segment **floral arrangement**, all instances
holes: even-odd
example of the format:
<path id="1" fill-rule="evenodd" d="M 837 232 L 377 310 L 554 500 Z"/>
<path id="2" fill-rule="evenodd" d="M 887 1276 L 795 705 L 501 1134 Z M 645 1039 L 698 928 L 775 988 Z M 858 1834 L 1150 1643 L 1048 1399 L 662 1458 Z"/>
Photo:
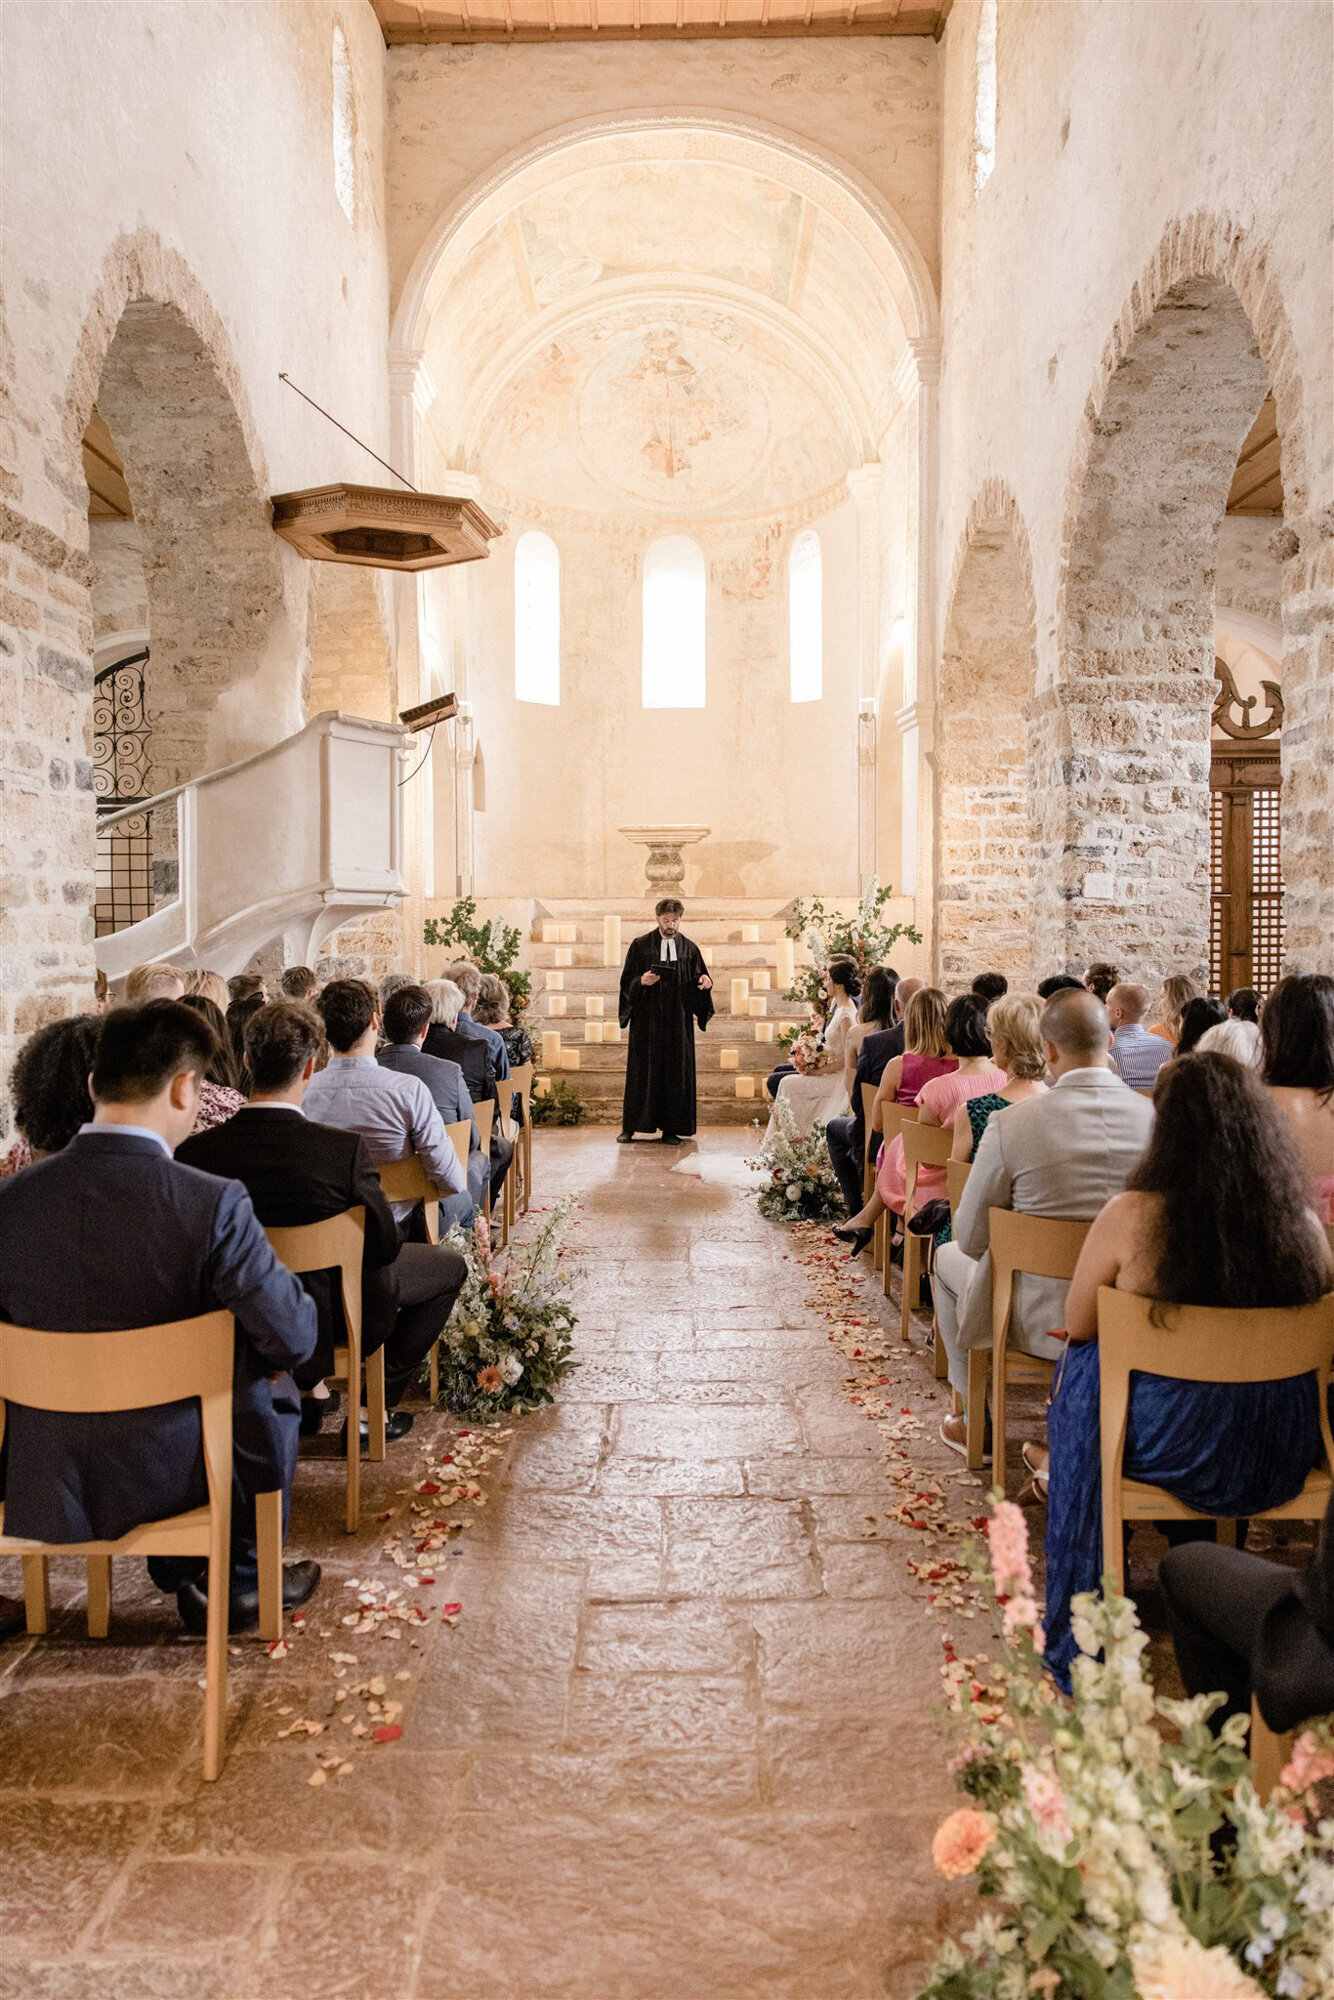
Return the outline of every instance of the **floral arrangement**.
<path id="1" fill-rule="evenodd" d="M 758 1159 L 748 1163 L 767 1176 L 758 1190 L 758 1207 L 766 1219 L 783 1222 L 818 1221 L 841 1216 L 846 1207 L 828 1155 L 823 1126 L 816 1126 L 805 1138 L 798 1134 L 791 1110 L 780 1096 L 775 1105 L 775 1132 L 765 1145 Z"/>
<path id="2" fill-rule="evenodd" d="M 423 936 L 427 946 L 458 947 L 460 955 L 471 957 L 482 971 L 493 974 L 503 979 L 510 993 L 512 1018 L 516 1018 L 529 1007 L 531 999 L 531 975 L 517 967 L 516 962 L 521 944 L 521 931 L 498 916 L 483 924 L 478 922 L 476 899 L 470 896 L 456 901 L 446 916 L 425 920 Z"/>
<path id="3" fill-rule="evenodd" d="M 873 879 L 866 889 L 855 917 L 830 916 L 820 898 L 807 903 L 799 899 L 792 904 L 785 934 L 804 943 L 812 963 L 799 971 L 786 999 L 809 1003 L 822 1017 L 828 1004 L 823 975 L 830 959 L 844 955 L 856 961 L 863 982 L 872 966 L 886 962 L 895 943 L 902 937 L 914 943 L 922 943 L 921 933 L 914 925 L 886 924 L 881 913 L 894 892 Z"/>
<path id="4" fill-rule="evenodd" d="M 553 1389 L 572 1365 L 572 1335 L 577 1320 L 569 1301 L 569 1280 L 560 1268 L 561 1250 L 575 1202 L 566 1197 L 541 1218 L 536 1232 L 526 1243 L 512 1247 L 503 1272 L 490 1262 L 472 1235 L 451 1229 L 448 1239 L 466 1260 L 467 1275 L 445 1330 L 440 1353 L 440 1405 L 455 1414 L 478 1418 L 533 1409 L 554 1400 Z"/>
<path id="5" fill-rule="evenodd" d="M 1072 1623 L 1082 1656 L 1073 1665 L 1073 1705 L 1061 1698 L 1046 1675 L 1024 1517 L 1016 1504 L 1000 1501 L 988 1525 L 992 1575 L 1005 1638 L 1001 1702 L 960 1695 L 968 1740 L 952 1768 L 970 1803 L 947 1817 L 932 1842 L 935 1866 L 946 1877 L 975 1876 L 978 1892 L 1004 1906 L 943 1951 L 919 2000 L 1259 2000 L 1318 2000 L 1334 1991 L 1334 1820 L 1314 1821 L 1313 1788 L 1334 1773 L 1334 1737 L 1327 1728 L 1305 1732 L 1268 1805 L 1256 1796 L 1244 1747 L 1249 1718 L 1230 1716 L 1216 1737 L 1207 1723 L 1224 1696 L 1175 1701 L 1153 1694 L 1140 1659 L 1147 1643 L 1131 1605 L 1112 1591 L 1075 1598 Z M 1160 1732 L 1159 1717 L 1175 1726 L 1175 1740 Z"/>
<path id="6" fill-rule="evenodd" d="M 585 1101 L 564 1079 L 554 1079 L 550 1089 L 539 1096 L 535 1095 L 529 1100 L 533 1125 L 572 1126 L 581 1124 L 588 1110 Z"/>
<path id="7" fill-rule="evenodd" d="M 788 1047 L 788 1053 L 794 1067 L 799 1073 L 807 1075 L 817 1074 L 826 1068 L 828 1059 L 827 1052 L 819 1034 L 812 1029 L 805 1029 L 794 1037 Z"/>

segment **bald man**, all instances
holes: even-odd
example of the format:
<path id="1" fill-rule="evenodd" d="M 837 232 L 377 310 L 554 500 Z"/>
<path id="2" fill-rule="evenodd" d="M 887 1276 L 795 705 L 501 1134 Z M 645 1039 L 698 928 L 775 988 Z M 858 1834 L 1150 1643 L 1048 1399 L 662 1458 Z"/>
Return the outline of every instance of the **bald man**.
<path id="1" fill-rule="evenodd" d="M 953 1388 L 966 1397 L 969 1350 L 991 1345 L 991 1264 L 989 1248 L 989 1210 L 993 1207 L 1049 1217 L 1090 1220 L 1120 1191 L 1147 1145 L 1154 1115 L 1150 1103 L 1125 1085 L 1108 1060 L 1110 1033 L 1107 1010 L 1095 994 L 1082 989 L 1064 989 L 1051 996 L 1040 1024 L 1052 1089 L 993 1115 L 983 1134 L 954 1224 L 953 1241 L 937 1251 L 934 1285 L 936 1308 Z M 1016 1275 L 1010 1340 L 1022 1351 L 1054 1360 L 1059 1357 L 1068 1282 L 1021 1274 Z M 966 1440 L 965 1419 L 951 1416 L 941 1423 L 942 1439 L 962 1453 Z"/>
<path id="2" fill-rule="evenodd" d="M 1162 1036 L 1150 1033 L 1143 1025 L 1151 1004 L 1148 988 L 1135 983 L 1118 983 L 1107 995 L 1108 1020 L 1112 1031 L 1111 1060 L 1125 1083 L 1134 1090 L 1151 1090 L 1156 1083 L 1159 1068 L 1173 1055 L 1173 1045 Z"/>

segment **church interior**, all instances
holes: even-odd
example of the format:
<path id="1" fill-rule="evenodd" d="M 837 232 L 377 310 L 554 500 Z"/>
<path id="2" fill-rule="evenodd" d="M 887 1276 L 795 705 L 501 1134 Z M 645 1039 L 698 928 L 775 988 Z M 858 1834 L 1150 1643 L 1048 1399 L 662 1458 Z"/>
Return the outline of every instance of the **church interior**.
<path id="1" fill-rule="evenodd" d="M 1312 0 L 11 0 L 0 19 L 0 1766 L 0 2000 L 1202 2000 L 1334 1994 L 1334 9 Z"/>

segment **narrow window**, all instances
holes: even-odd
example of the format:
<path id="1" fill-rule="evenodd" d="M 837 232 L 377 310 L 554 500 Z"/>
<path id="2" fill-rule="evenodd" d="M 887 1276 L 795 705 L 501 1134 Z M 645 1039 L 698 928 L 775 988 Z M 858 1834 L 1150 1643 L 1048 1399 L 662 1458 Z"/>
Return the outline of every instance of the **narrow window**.
<path id="1" fill-rule="evenodd" d="M 677 535 L 657 539 L 645 553 L 643 575 L 642 701 L 645 708 L 703 708 L 706 704 L 706 572 L 702 551 L 692 538 Z"/>
<path id="2" fill-rule="evenodd" d="M 822 549 L 817 531 L 808 528 L 798 535 L 790 550 L 788 564 L 789 615 L 790 698 L 794 703 L 820 700 L 822 696 L 823 637 L 822 620 Z"/>
<path id="3" fill-rule="evenodd" d="M 560 701 L 560 556 L 555 542 L 543 532 L 530 529 L 519 538 L 514 557 L 515 669 L 515 695 L 521 701 L 558 706 Z"/>
<path id="4" fill-rule="evenodd" d="M 976 65 L 973 162 L 974 193 L 980 195 L 995 166 L 998 91 L 997 60 L 998 0 L 982 0 L 978 30 Z"/>
<path id="5" fill-rule="evenodd" d="M 332 46 L 334 182 L 338 200 L 349 222 L 354 224 L 356 212 L 355 117 L 352 69 L 345 36 L 341 26 L 334 25 Z"/>

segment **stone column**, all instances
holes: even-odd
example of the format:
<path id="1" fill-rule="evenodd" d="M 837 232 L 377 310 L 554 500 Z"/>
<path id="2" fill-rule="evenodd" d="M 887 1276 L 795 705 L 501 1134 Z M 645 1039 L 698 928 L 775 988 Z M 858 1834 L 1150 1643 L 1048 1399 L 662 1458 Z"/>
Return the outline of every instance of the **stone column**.
<path id="1" fill-rule="evenodd" d="M 859 587 L 858 763 L 857 832 L 858 892 L 863 892 L 876 872 L 875 846 L 876 768 L 875 700 L 877 685 L 877 648 L 879 613 L 880 535 L 880 501 L 884 468 L 877 462 L 850 470 L 846 481 L 856 507 Z"/>
<path id="2" fill-rule="evenodd" d="M 1284 894 L 1285 962 L 1288 969 L 1334 973 L 1334 506 L 1280 527 L 1271 538 L 1270 548 L 1283 565 L 1283 685 L 1281 848 Z"/>
<path id="3" fill-rule="evenodd" d="M 431 855 L 432 757 L 421 758 L 426 746 L 420 738 L 413 741 L 421 746 L 406 768 L 421 767 L 404 787 L 404 871 L 408 890 L 402 909 L 406 968 L 420 972 L 424 965 L 423 930 L 428 872 Z M 391 463 L 415 486 L 429 486 L 424 474 L 424 426 L 438 391 L 421 352 L 392 350 L 389 357 Z M 423 615 L 421 578 L 407 573 L 393 578 L 397 684 L 400 707 L 407 708 L 427 699 L 426 673 L 421 640 Z"/>
<path id="4" fill-rule="evenodd" d="M 908 589 L 905 609 L 903 702 L 895 717 L 900 733 L 902 761 L 901 880 L 894 885 L 903 895 L 918 895 L 920 854 L 929 850 L 931 785 L 920 784 L 920 765 L 933 749 L 936 652 L 935 553 L 937 499 L 939 340 L 923 337 L 910 340 L 895 370 L 893 382 L 911 426 L 910 446 L 914 475 L 910 496 L 908 535 Z"/>

